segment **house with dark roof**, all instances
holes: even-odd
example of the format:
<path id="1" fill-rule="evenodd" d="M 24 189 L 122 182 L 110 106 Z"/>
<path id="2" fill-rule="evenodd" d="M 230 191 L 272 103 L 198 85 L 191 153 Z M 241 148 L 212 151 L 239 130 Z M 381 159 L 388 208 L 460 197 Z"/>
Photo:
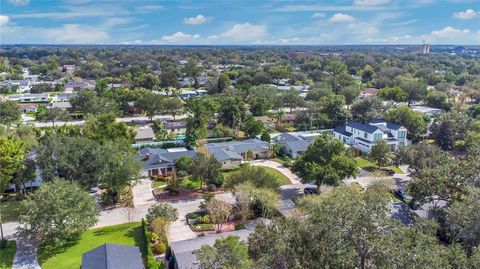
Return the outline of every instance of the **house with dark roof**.
<path id="1" fill-rule="evenodd" d="M 409 144 L 407 137 L 407 129 L 403 126 L 386 121 L 382 119 L 373 119 L 367 124 L 362 123 L 355 121 L 350 121 L 345 125 L 337 126 L 333 132 L 333 136 L 345 144 L 353 147 L 365 153 L 369 153 L 373 145 L 379 141 L 385 141 L 395 151 L 401 146 L 405 146 Z"/>
<path id="2" fill-rule="evenodd" d="M 320 135 L 325 132 L 330 134 L 333 129 L 327 129 L 325 130 L 321 130 L 298 132 L 292 132 L 282 133 L 276 136 L 272 136 L 272 141 L 280 145 L 286 154 L 293 158 L 295 158 L 299 155 L 306 151 L 309 145 L 315 141 L 316 137 Z"/>
<path id="3" fill-rule="evenodd" d="M 258 159 L 271 158 L 273 153 L 269 143 L 258 139 L 247 139 L 249 140 L 217 143 L 210 143 L 205 145 L 208 153 L 215 157 L 217 161 L 221 162 L 224 168 L 235 166 L 241 164 L 242 161 L 247 159 L 247 152 L 250 151 L 253 153 L 253 159 Z"/>
<path id="4" fill-rule="evenodd" d="M 170 133 L 174 133 L 178 135 L 181 135 L 186 133 L 187 126 L 187 122 L 185 121 L 164 121 L 163 123 L 165 130 Z"/>
<path id="5" fill-rule="evenodd" d="M 175 164 L 176 160 L 184 156 L 196 159 L 198 154 L 193 150 L 189 150 L 185 148 L 171 148 L 167 149 L 153 148 L 145 147 L 147 148 L 141 148 L 136 156 L 136 158 L 142 163 L 144 167 L 143 176 L 149 176 L 147 177 L 158 176 L 163 177 L 172 175 L 175 171 Z"/>
<path id="6" fill-rule="evenodd" d="M 81 269 L 144 269 L 144 267 L 139 247 L 135 246 L 128 246 L 110 243 L 106 243 L 98 247 L 87 252 L 82 255 L 82 262 Z"/>

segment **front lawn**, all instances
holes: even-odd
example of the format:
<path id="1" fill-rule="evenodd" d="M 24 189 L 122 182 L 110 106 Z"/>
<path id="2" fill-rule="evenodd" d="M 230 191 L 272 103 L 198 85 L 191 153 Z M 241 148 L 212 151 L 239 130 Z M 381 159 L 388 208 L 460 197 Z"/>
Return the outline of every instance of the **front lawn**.
<path id="1" fill-rule="evenodd" d="M 357 164 L 358 167 L 367 171 L 372 172 L 376 170 L 377 169 L 377 165 L 374 163 L 368 160 L 361 157 L 356 157 L 355 160 Z M 387 166 L 385 167 L 393 170 L 397 173 L 399 174 L 403 174 L 404 173 L 399 167 L 392 165 L 391 166 Z"/>
<path id="2" fill-rule="evenodd" d="M 5 222 L 10 222 L 17 221 L 20 213 L 20 201 L 13 200 L 9 200 L 7 201 L 1 201 L 0 204 L 0 209 L 2 216 L 2 220 L 5 224 Z"/>
<path id="3" fill-rule="evenodd" d="M 257 166 L 255 167 L 260 167 L 265 170 L 266 170 L 267 173 L 272 175 L 276 177 L 277 181 L 280 185 L 286 185 L 291 184 L 291 182 L 288 177 L 283 174 L 277 170 L 273 168 L 269 167 L 261 166 Z M 224 170 L 222 173 L 224 177 L 225 181 L 228 181 L 232 174 L 239 170 L 237 169 L 235 170 Z"/>
<path id="4" fill-rule="evenodd" d="M 210 223 L 205 223 L 207 224 L 191 224 L 190 227 L 192 231 L 196 232 L 213 231 L 215 230 L 214 225 Z"/>
<path id="5" fill-rule="evenodd" d="M 13 241 L 8 241 L 4 249 L 0 248 L 0 269 L 8 269 L 12 268 L 13 260 L 15 255 L 16 249 L 16 242 L 12 240 Z"/>
<path id="6" fill-rule="evenodd" d="M 72 244 L 60 249 L 48 246 L 42 246 L 38 252 L 38 259 L 40 264 L 43 269 L 56 268 L 80 268 L 83 254 L 105 243 L 112 243 L 139 247 L 143 258 L 145 259 L 146 253 L 144 237 L 142 227 L 139 222 L 129 224 L 123 224 L 88 230 L 81 235 L 80 239 Z"/>

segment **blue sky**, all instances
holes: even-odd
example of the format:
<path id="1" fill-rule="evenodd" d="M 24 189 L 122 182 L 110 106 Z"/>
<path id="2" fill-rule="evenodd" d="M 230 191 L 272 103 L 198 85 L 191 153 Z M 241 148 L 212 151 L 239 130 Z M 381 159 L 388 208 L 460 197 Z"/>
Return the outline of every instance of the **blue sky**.
<path id="1" fill-rule="evenodd" d="M 178 1 L 104 0 L 0 0 L 0 44 L 20 43 L 29 44 L 198 44 L 268 44 L 276 45 L 299 44 L 311 45 L 350 44 L 420 44 L 423 40 L 432 44 L 480 44 L 480 0 L 324 0 L 318 1 L 272 0 L 268 1 L 254 0 Z"/>

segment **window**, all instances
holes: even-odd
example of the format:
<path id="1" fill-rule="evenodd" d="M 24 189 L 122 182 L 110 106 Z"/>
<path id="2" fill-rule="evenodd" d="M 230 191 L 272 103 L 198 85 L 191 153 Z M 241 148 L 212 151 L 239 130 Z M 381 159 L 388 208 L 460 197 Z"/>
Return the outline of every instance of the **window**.
<path id="1" fill-rule="evenodd" d="M 406 131 L 400 131 L 399 134 L 399 138 L 405 138 L 406 135 Z"/>
<path id="2" fill-rule="evenodd" d="M 366 139 L 368 135 L 366 134 L 368 133 L 364 132 L 364 138 Z"/>
<path id="3" fill-rule="evenodd" d="M 374 134 L 374 141 L 378 141 L 382 139 L 382 134 Z"/>

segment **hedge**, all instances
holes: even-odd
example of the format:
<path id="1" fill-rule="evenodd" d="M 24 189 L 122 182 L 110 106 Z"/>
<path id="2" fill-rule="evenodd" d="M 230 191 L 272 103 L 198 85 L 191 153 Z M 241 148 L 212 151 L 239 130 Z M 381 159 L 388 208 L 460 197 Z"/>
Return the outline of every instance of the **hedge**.
<path id="1" fill-rule="evenodd" d="M 144 219 L 142 219 L 142 226 L 144 234 L 144 239 L 146 243 L 147 255 L 147 268 L 150 269 L 160 269 L 162 268 L 159 263 L 158 263 L 152 250 L 149 233 L 146 223 Z"/>

